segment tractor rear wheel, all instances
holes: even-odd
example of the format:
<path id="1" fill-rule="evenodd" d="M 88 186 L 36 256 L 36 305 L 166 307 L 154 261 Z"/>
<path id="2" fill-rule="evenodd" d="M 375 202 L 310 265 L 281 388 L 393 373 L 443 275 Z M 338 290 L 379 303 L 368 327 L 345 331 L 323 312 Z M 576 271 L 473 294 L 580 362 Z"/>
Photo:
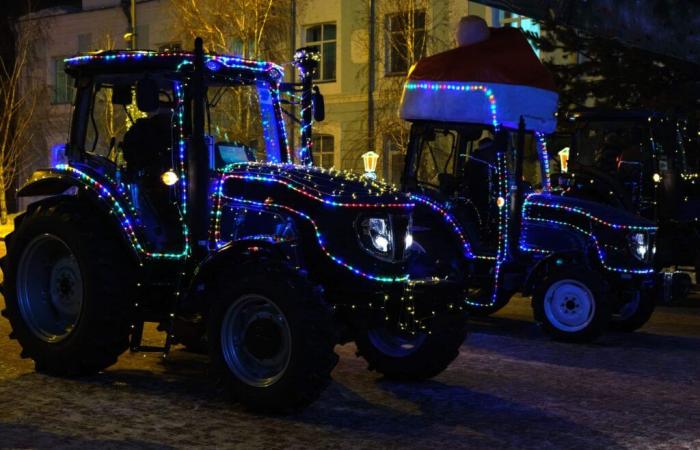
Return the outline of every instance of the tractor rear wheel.
<path id="1" fill-rule="evenodd" d="M 109 227 L 75 198 L 58 198 L 35 206 L 15 220 L 15 231 L 6 237 L 7 254 L 2 263 L 5 278 L 3 288 L 6 305 L 3 315 L 9 319 L 12 329 L 11 337 L 17 339 L 22 349 L 22 357 L 33 358 L 37 370 L 51 375 L 66 376 L 93 374 L 115 363 L 119 355 L 128 348 L 130 328 L 129 315 L 135 268 L 126 251 L 114 235 L 108 235 Z"/>

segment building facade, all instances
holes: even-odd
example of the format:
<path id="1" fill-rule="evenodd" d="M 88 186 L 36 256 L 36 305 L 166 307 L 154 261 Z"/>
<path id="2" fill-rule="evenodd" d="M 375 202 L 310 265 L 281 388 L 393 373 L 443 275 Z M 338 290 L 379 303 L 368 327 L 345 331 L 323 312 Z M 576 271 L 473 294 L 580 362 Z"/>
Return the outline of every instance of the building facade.
<path id="1" fill-rule="evenodd" d="M 412 60 L 454 47 L 454 33 L 460 18 L 469 14 L 482 16 L 490 26 L 516 26 L 537 32 L 537 26 L 533 21 L 466 0 L 375 0 L 373 22 L 368 2 L 349 0 L 296 0 L 290 10 L 294 27 L 286 47 L 314 46 L 320 51 L 321 61 L 316 78 L 326 103 L 326 120 L 315 125 L 314 155 L 315 163 L 325 167 L 362 171 L 361 154 L 373 148 L 380 156 L 377 172 L 380 178 L 396 183 L 402 168 L 401 124 L 396 115 L 401 85 Z M 21 177 L 25 178 L 37 167 L 49 165 L 55 160 L 61 144 L 67 140 L 74 89 L 72 82 L 63 71 L 63 58 L 83 51 L 127 47 L 124 35 L 129 29 L 129 10 L 121 0 L 83 0 L 81 8 L 56 8 L 40 11 L 21 19 L 25 25 L 40 27 L 44 35 L 30 75 L 41 84 L 46 85 L 49 93 L 39 107 L 40 127 L 35 134 L 33 156 Z M 189 48 L 193 44 L 177 40 L 178 30 L 173 29 L 171 0 L 136 0 L 136 47 L 142 49 Z M 374 86 L 371 98 L 368 90 Z M 373 123 L 374 133 L 369 132 Z"/>

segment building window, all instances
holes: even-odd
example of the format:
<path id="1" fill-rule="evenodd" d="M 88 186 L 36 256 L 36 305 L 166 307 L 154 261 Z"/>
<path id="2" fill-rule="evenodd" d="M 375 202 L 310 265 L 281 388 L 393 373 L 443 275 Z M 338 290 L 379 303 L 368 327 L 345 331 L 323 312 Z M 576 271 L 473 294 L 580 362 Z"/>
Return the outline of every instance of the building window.
<path id="1" fill-rule="evenodd" d="M 426 41 L 427 37 L 425 12 L 421 10 L 410 12 L 403 12 L 392 14 L 386 16 L 385 61 L 386 59 L 385 72 L 388 74 L 405 74 L 413 63 L 424 56 L 426 49 Z"/>
<path id="2" fill-rule="evenodd" d="M 180 42 L 168 42 L 166 43 L 162 43 L 157 46 L 159 52 L 171 51 L 173 52 L 182 50 L 182 46 Z"/>
<path id="3" fill-rule="evenodd" d="M 538 36 L 540 35 L 540 26 L 537 22 L 530 18 L 509 12 L 495 9 L 493 11 L 493 22 L 495 27 L 508 27 L 519 28 L 527 33 L 531 33 Z M 539 49 L 535 47 L 534 43 L 530 41 L 531 46 L 537 55 L 539 56 Z"/>
<path id="4" fill-rule="evenodd" d="M 312 148 L 313 162 L 315 166 L 328 169 L 334 167 L 334 136 L 325 134 L 315 134 L 312 139 Z"/>
<path id="5" fill-rule="evenodd" d="M 320 61 L 319 68 L 313 78 L 319 81 L 334 81 L 336 78 L 336 24 L 321 24 L 312 26 L 306 28 L 305 33 L 305 45 L 313 48 L 320 53 Z"/>
<path id="6" fill-rule="evenodd" d="M 72 78 L 67 75 L 64 69 L 64 65 L 63 58 L 53 58 L 53 69 L 54 73 L 53 82 L 53 95 L 52 104 L 61 104 L 72 103 L 75 91 Z"/>
<path id="7" fill-rule="evenodd" d="M 92 37 L 91 33 L 88 33 L 84 34 L 78 34 L 78 52 L 86 52 L 91 50 L 92 42 Z"/>

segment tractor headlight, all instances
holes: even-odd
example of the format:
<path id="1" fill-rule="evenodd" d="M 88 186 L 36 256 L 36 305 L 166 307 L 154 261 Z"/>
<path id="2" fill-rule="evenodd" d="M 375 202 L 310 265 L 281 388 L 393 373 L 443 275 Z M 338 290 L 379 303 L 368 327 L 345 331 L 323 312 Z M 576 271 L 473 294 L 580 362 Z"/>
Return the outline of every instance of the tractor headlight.
<path id="1" fill-rule="evenodd" d="M 384 215 L 361 216 L 356 223 L 357 231 L 360 244 L 365 251 L 373 256 L 386 261 L 392 261 L 396 258 L 396 253 L 402 253 L 401 249 L 397 249 L 394 240 L 393 224 L 389 215 L 383 216 Z M 405 240 L 406 244 L 414 239 L 406 237 Z"/>
<path id="2" fill-rule="evenodd" d="M 376 256 L 389 259 L 393 256 L 394 250 L 394 246 L 393 235 L 390 218 L 387 216 L 367 216 L 360 219 L 358 226 L 359 239 L 364 249 L 370 253 Z"/>
<path id="3" fill-rule="evenodd" d="M 634 232 L 636 233 L 631 233 L 628 237 L 629 242 L 629 246 L 632 253 L 639 261 L 646 261 L 649 254 L 649 238 L 647 234 L 638 232 Z"/>

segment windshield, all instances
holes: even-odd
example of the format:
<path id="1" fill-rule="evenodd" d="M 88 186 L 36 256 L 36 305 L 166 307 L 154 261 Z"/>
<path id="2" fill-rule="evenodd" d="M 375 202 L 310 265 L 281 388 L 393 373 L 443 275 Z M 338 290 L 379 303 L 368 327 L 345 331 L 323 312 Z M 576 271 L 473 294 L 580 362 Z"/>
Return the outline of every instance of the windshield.
<path id="1" fill-rule="evenodd" d="M 281 149 L 282 145 L 275 106 L 275 100 L 268 82 L 259 80 L 252 83 L 210 83 L 207 92 L 207 108 L 206 129 L 212 145 L 216 149 L 218 165 L 247 160 L 278 162 L 282 161 Z"/>
<path id="2" fill-rule="evenodd" d="M 420 185 L 440 190 L 447 195 L 458 193 L 460 186 L 479 192 L 484 188 L 488 189 L 494 178 L 497 147 L 491 130 L 488 126 L 462 129 L 446 128 L 432 128 L 417 138 L 418 148 L 415 171 L 415 181 Z M 523 163 L 523 179 L 525 190 L 541 189 L 543 184 L 542 170 L 537 149 L 535 136 L 529 133 L 525 137 L 525 143 Z M 507 137 L 507 160 L 510 171 L 514 173 L 514 152 L 510 151 L 515 148 L 517 133 L 508 132 Z"/>
<path id="3" fill-rule="evenodd" d="M 597 168 L 610 174 L 620 170 L 629 170 L 628 166 L 637 166 L 645 171 L 662 172 L 675 169 L 685 173 L 687 169 L 687 162 L 681 134 L 675 121 L 668 120 L 655 120 L 650 124 L 646 121 L 593 121 L 584 123 L 577 134 L 576 149 L 577 147 L 576 163 Z"/>

